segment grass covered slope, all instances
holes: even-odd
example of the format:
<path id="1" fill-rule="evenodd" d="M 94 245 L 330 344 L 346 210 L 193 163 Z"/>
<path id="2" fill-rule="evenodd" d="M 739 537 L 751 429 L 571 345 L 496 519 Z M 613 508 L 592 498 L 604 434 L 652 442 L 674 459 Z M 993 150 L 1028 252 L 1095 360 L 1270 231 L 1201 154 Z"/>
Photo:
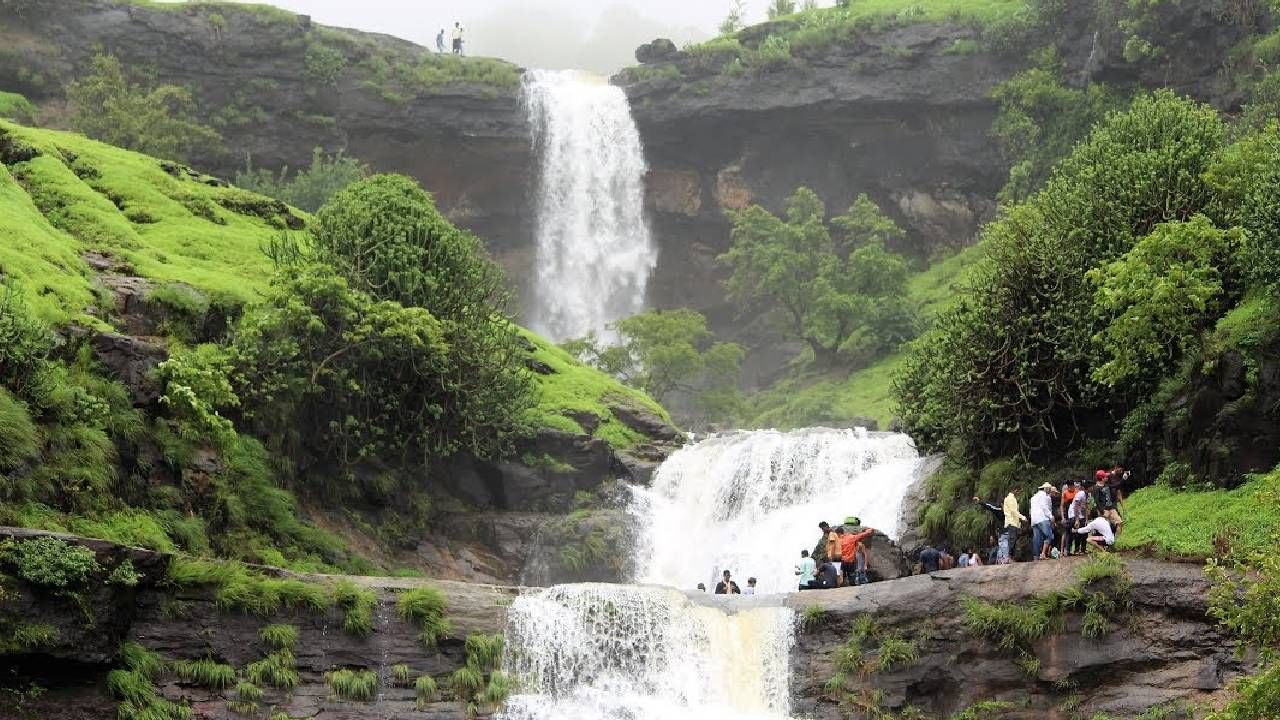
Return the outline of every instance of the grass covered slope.
<path id="1" fill-rule="evenodd" d="M 643 437 L 620 421 L 612 408 L 622 406 L 646 411 L 670 423 L 671 419 L 667 411 L 643 392 L 627 386 L 604 373 L 583 365 L 562 349 L 531 332 L 522 329 L 522 334 L 533 346 L 532 359 L 543 370 L 534 373 L 538 383 L 537 402 L 533 414 L 533 423 L 537 426 L 575 433 L 587 434 L 582 422 L 588 416 L 593 416 L 599 424 L 591 434 L 608 442 L 617 449 L 627 449 L 642 441 Z"/>
<path id="2" fill-rule="evenodd" d="M 1258 476 L 1236 489 L 1207 491 L 1179 490 L 1163 485 L 1155 485 L 1137 490 L 1128 497 L 1125 506 L 1125 528 L 1116 541 L 1119 548 L 1130 550 L 1143 550 L 1167 555 L 1202 557 L 1220 555 L 1223 548 L 1215 546 L 1220 540 L 1228 542 L 1233 550 L 1244 553 L 1274 549 L 1273 540 L 1280 532 L 1280 516 L 1262 510 L 1259 494 L 1280 492 L 1280 469 L 1265 475 Z"/>
<path id="3" fill-rule="evenodd" d="M 168 162 L 94 141 L 73 133 L 29 128 L 0 120 L 0 274 L 17 287 L 40 320 L 56 325 L 104 326 L 96 307 L 106 303 L 82 254 L 94 250 L 130 264 L 137 275 L 161 283 L 184 283 L 225 305 L 241 305 L 262 298 L 274 266 L 262 249 L 285 230 L 299 228 L 310 219 L 299 211 Z M 553 371 L 535 374 L 540 399 L 533 421 L 536 425 L 574 432 L 586 432 L 572 416 L 588 413 L 600 420 L 594 434 L 619 448 L 631 447 L 642 438 L 617 420 L 608 405 L 630 405 L 669 419 L 665 410 L 648 397 L 579 362 L 526 329 L 522 333 L 533 344 L 532 359 Z"/>
<path id="4" fill-rule="evenodd" d="M 236 304 L 252 301 L 266 285 L 272 263 L 261 248 L 284 229 L 301 227 L 305 219 L 281 203 L 234 188 L 218 180 L 157 159 L 100 143 L 72 133 L 28 128 L 0 121 L 0 247 L 0 271 L 16 282 L 41 319 L 56 325 L 71 322 L 89 325 L 101 323 L 88 313 L 94 304 L 93 275 L 80 256 L 89 250 L 107 254 L 132 266 L 139 275 L 159 282 L 181 282 Z"/>

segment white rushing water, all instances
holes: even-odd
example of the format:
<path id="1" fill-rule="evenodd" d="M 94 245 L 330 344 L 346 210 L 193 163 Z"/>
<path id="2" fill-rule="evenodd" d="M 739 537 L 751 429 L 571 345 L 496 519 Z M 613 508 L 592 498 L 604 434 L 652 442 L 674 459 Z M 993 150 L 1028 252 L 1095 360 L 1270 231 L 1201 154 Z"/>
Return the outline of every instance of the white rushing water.
<path id="1" fill-rule="evenodd" d="M 556 587 L 518 598 L 508 612 L 506 667 L 521 682 L 521 692 L 510 699 L 500 718 L 507 720 L 599 720 L 610 717 L 637 720 L 781 720 L 789 715 L 788 663 L 793 640 L 793 612 L 779 607 L 746 608 L 732 614 L 718 608 L 693 605 L 685 595 L 670 588 L 589 584 Z"/>
<path id="2" fill-rule="evenodd" d="M 766 594 L 795 590 L 794 567 L 801 549 L 811 549 L 819 538 L 817 523 L 824 519 L 837 525 L 849 514 L 895 538 L 902 501 L 923 463 L 907 436 L 848 430 L 811 429 L 785 433 L 773 431 L 738 432 L 705 440 L 678 451 L 659 468 L 650 489 L 636 488 L 632 510 L 646 532 L 634 551 L 642 585 L 561 585 L 519 597 L 509 610 L 504 666 L 517 680 L 520 690 L 508 702 L 500 720 L 789 720 L 789 655 L 794 642 L 794 613 Z M 753 598 L 686 595 L 699 581 L 708 585 L 727 567 L 745 588 L 747 576 L 757 576 L 760 596 Z"/>
<path id="3" fill-rule="evenodd" d="M 601 78 L 578 72 L 534 70 L 525 75 L 525 98 L 539 164 L 536 206 L 536 282 L 529 322 L 535 330 L 557 341 L 592 333 L 608 337 L 607 324 L 643 310 L 648 279 L 658 257 L 644 212 L 644 178 L 647 170 L 640 138 L 623 91 Z"/>
<path id="4" fill-rule="evenodd" d="M 634 509 L 644 530 L 638 549 L 638 581 L 691 589 L 701 582 L 711 589 L 723 570 L 728 569 L 744 589 L 749 576 L 757 577 L 759 593 L 788 592 L 796 589 L 794 569 L 802 549 L 812 550 L 821 534 L 816 524 L 824 520 L 836 526 L 850 515 L 896 539 L 902 500 L 923 462 L 907 435 L 848 430 L 808 429 L 790 432 L 766 431 L 739 432 L 716 437 L 680 449 L 659 468 L 649 489 L 637 488 Z"/>

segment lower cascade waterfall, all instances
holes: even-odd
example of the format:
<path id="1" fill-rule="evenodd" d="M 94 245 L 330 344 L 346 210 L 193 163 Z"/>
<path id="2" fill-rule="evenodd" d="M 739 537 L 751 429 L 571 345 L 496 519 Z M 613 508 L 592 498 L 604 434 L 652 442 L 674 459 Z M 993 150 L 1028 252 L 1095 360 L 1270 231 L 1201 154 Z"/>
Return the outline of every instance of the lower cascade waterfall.
<path id="1" fill-rule="evenodd" d="M 499 718 L 506 720 L 594 720 L 617 717 L 633 720 L 707 720 L 712 719 L 783 720 L 789 713 L 789 655 L 793 642 L 793 612 L 781 607 L 740 608 L 736 613 L 694 604 L 680 591 L 660 587 L 589 584 L 556 587 L 518 598 L 508 612 L 506 667 L 519 684 L 519 693 L 511 697 Z"/>
<path id="2" fill-rule="evenodd" d="M 730 569 L 741 587 L 755 575 L 759 595 L 795 591 L 794 569 L 801 549 L 812 549 L 819 537 L 818 522 L 825 519 L 834 526 L 857 514 L 863 523 L 896 538 L 902 501 L 923 464 L 912 442 L 905 435 L 848 430 L 811 429 L 792 432 L 762 431 L 730 433 L 690 445 L 671 456 L 656 472 L 651 488 L 634 488 L 632 510 L 645 532 L 634 550 L 641 585 L 586 584 L 557 586 L 519 597 L 508 610 L 504 666 L 519 688 L 498 717 L 504 720 L 594 720 L 617 717 L 632 720 L 789 720 L 789 655 L 794 642 L 795 615 L 778 597 L 714 597 L 692 591 L 699 581 L 711 589 L 722 569 Z"/>
<path id="3" fill-rule="evenodd" d="M 738 432 L 712 438 L 679 450 L 657 470 L 650 489 L 637 489 L 633 509 L 645 530 L 637 548 L 638 581 L 690 589 L 703 582 L 710 591 L 724 569 L 728 569 L 743 589 L 749 576 L 757 577 L 759 594 L 796 591 L 794 569 L 802 549 L 812 550 L 821 534 L 816 523 L 825 520 L 835 526 L 851 515 L 858 516 L 864 526 L 876 528 L 896 540 L 902 500 L 923 464 L 914 444 L 907 435 L 850 430 L 808 429 L 790 432 L 766 431 Z"/>
<path id="4" fill-rule="evenodd" d="M 557 341 L 594 333 L 608 337 L 607 324 L 643 310 L 649 276 L 657 261 L 657 251 L 644 213 L 646 164 L 639 134 L 624 92 L 603 79 L 579 72 L 534 70 L 526 74 L 524 92 L 538 160 L 536 207 L 536 283 L 529 321 L 533 329 Z"/>

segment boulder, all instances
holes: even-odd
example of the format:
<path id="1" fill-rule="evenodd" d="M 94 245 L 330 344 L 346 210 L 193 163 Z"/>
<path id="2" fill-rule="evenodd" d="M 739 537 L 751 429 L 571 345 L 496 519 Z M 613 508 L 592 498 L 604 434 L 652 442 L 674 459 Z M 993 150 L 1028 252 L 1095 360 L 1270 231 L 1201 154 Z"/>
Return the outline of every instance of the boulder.
<path id="1" fill-rule="evenodd" d="M 671 40 L 664 38 L 659 38 L 638 47 L 635 52 L 636 60 L 642 64 L 649 64 L 668 60 L 678 54 L 679 50 Z"/>

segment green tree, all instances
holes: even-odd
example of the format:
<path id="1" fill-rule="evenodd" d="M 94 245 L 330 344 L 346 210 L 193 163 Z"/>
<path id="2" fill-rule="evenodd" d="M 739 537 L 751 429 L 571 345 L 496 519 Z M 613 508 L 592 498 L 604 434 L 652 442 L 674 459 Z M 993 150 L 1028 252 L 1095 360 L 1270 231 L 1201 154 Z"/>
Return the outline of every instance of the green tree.
<path id="1" fill-rule="evenodd" d="M 789 15 L 794 14 L 797 8 L 795 0 L 771 0 L 767 13 L 770 20 L 775 19 Z"/>
<path id="2" fill-rule="evenodd" d="M 844 215 L 831 221 L 838 238 L 834 238 L 825 220 L 825 206 L 813 191 L 800 187 L 787 202 L 785 218 L 777 217 L 758 205 L 733 214 L 732 248 L 720 258 L 733 270 L 727 284 L 730 297 L 753 311 L 763 312 L 790 335 L 808 344 L 819 367 L 832 367 L 841 357 L 861 363 L 912 335 L 914 323 L 906 298 L 907 263 L 902 257 L 885 249 L 885 243 L 901 237 L 902 231 L 865 196 L 860 196 Z"/>
<path id="3" fill-rule="evenodd" d="M 1212 204 L 1213 193 L 1204 176 L 1221 148 L 1225 127 L 1213 109 L 1163 91 L 1136 99 L 1128 111 L 1112 114 L 1056 168 L 1046 187 L 984 229 L 985 259 L 971 274 L 955 306 L 935 319 L 934 328 L 914 345 L 894 383 L 900 415 L 917 440 L 930 447 L 946 447 L 956 440 L 968 453 L 984 457 L 1033 452 L 1072 443 L 1086 416 L 1122 406 L 1139 387 L 1114 390 L 1095 381 L 1092 370 L 1110 359 L 1092 339 L 1110 322 L 1111 314 L 1094 307 L 1094 290 L 1085 273 L 1116 260 L 1162 223 L 1186 221 Z"/>
<path id="4" fill-rule="evenodd" d="M 424 308 L 441 323 L 451 360 L 435 380 L 451 393 L 467 421 L 458 431 L 472 434 L 462 445 L 476 453 L 489 456 L 505 446 L 512 427 L 532 400 L 532 381 L 525 366 L 526 350 L 507 313 L 510 292 L 501 269 L 489 258 L 477 237 L 454 226 L 439 213 L 430 196 L 411 178 L 395 175 L 377 175 L 351 184 L 320 209 L 309 230 L 317 259 L 333 267 L 355 290 L 408 307 Z"/>
<path id="5" fill-rule="evenodd" d="M 1210 212 L 1221 224 L 1241 226 L 1247 233 L 1241 252 L 1240 264 L 1247 278 L 1254 286 L 1266 289 L 1273 293 L 1280 291 L 1280 122 L 1272 120 L 1262 130 L 1250 132 L 1225 149 L 1206 173 L 1206 180 L 1215 191 L 1216 199 Z"/>
<path id="6" fill-rule="evenodd" d="M 653 311 L 632 316 L 612 325 L 621 342 L 615 345 L 602 344 L 593 336 L 565 343 L 566 350 L 630 385 L 643 390 L 663 404 L 668 403 L 678 396 L 688 398 L 705 416 L 720 419 L 732 418 L 742 403 L 738 387 L 743 350 L 738 344 L 716 342 L 702 314 L 687 308 L 669 311 Z"/>
<path id="7" fill-rule="evenodd" d="M 96 139 L 158 157 L 187 160 L 198 154 L 215 150 L 222 140 L 218 133 L 195 119 L 195 103 L 188 88 L 167 84 L 156 86 L 134 82 L 127 77 L 118 59 L 111 55 L 95 55 L 92 61 L 93 72 L 66 85 L 66 95 L 72 107 L 70 121 L 71 128 Z"/>
<path id="8" fill-rule="evenodd" d="M 287 166 L 281 169 L 278 175 L 268 170 L 253 168 L 251 161 L 244 171 L 237 172 L 234 183 L 238 187 L 281 200 L 295 207 L 314 213 L 339 192 L 368 175 L 368 167 L 354 158 L 346 157 L 342 151 L 327 155 L 318 147 L 314 150 L 310 167 L 298 170 L 291 177 Z"/>
<path id="9" fill-rule="evenodd" d="M 1188 221 L 1160 225 L 1121 258 L 1086 274 L 1097 287 L 1095 306 L 1111 319 L 1095 337 L 1107 361 L 1093 369 L 1092 378 L 1111 387 L 1140 380 L 1146 385 L 1164 376 L 1183 356 L 1203 346 L 1203 334 L 1209 324 L 1221 314 L 1232 281 L 1238 273 L 1232 267 L 1244 233 L 1237 228 L 1227 231 L 1218 229 L 1202 214 Z"/>

